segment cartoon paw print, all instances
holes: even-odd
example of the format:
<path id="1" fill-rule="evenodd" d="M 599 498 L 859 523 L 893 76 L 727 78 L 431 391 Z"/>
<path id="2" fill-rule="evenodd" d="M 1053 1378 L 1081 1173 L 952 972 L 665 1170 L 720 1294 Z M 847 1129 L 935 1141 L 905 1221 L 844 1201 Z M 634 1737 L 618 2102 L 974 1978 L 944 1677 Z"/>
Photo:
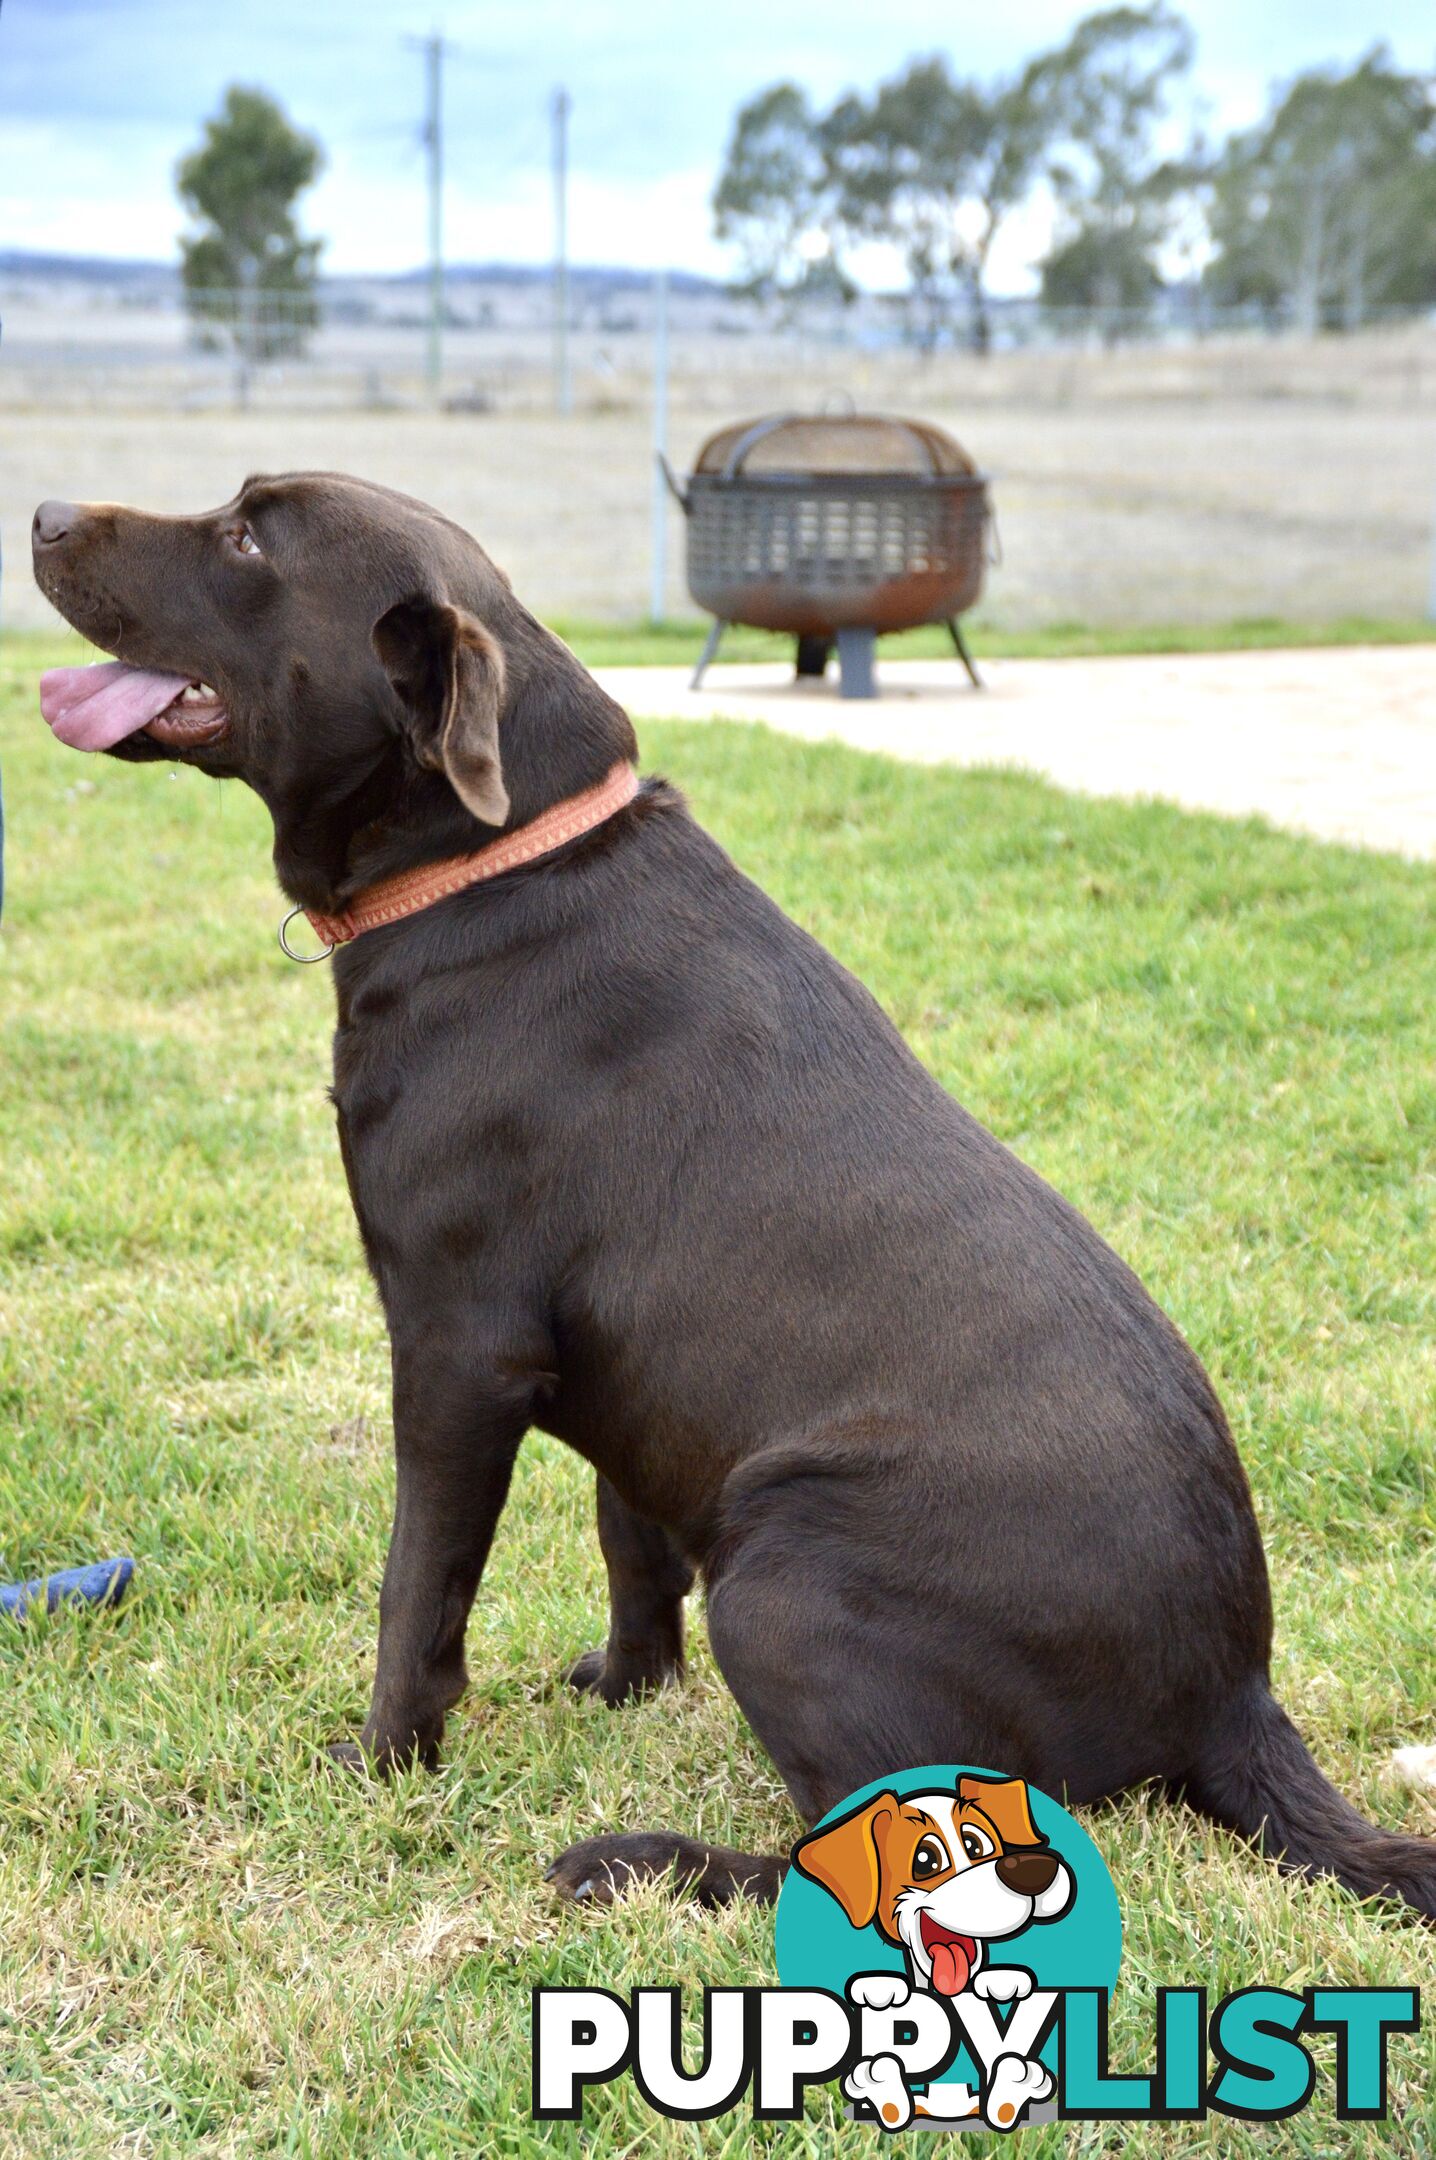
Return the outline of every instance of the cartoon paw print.
<path id="1" fill-rule="evenodd" d="M 1052 2075 L 1041 2062 L 1013 2054 L 1007 2054 L 997 2058 L 984 2099 L 983 2113 L 990 2127 L 1000 2131 L 1009 2131 L 1016 2127 L 1028 2105 L 1048 2098 L 1055 2088 Z"/>
<path id="2" fill-rule="evenodd" d="M 911 1998 L 911 1988 L 905 1976 L 891 1972 L 874 1972 L 855 1975 L 848 1981 L 846 1991 L 849 1999 L 855 2006 L 879 2011 L 900 2008 Z"/>
<path id="3" fill-rule="evenodd" d="M 905 2128 L 912 2119 L 913 2101 L 904 2081 L 898 2058 L 889 2054 L 858 2061 L 843 2079 L 843 2089 L 847 2096 L 861 2107 L 865 2104 L 870 2107 L 884 2131 L 896 2132 Z"/>
<path id="4" fill-rule="evenodd" d="M 987 1967 L 978 1971 L 971 1983 L 971 1992 L 988 2002 L 1018 2002 L 1026 1999 L 1033 1992 L 1034 1982 L 1032 1974 L 1022 1967 Z"/>

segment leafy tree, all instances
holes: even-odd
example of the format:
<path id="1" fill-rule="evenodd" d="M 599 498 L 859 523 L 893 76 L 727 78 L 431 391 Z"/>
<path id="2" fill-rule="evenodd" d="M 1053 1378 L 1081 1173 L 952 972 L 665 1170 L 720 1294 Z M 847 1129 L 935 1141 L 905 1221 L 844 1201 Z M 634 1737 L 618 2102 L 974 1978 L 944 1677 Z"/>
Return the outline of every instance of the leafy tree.
<path id="1" fill-rule="evenodd" d="M 930 349 L 961 304 L 977 351 L 991 345 L 988 267 L 1002 225 L 1046 175 L 1057 193 L 1065 221 L 1047 283 L 1047 297 L 1113 305 L 1145 297 L 1155 284 L 1154 256 L 1170 221 L 1170 202 L 1187 174 L 1155 160 L 1151 140 L 1165 116 L 1170 82 L 1191 64 L 1192 32 L 1162 0 L 1145 7 L 1118 6 L 1085 19 L 1064 45 L 989 86 L 956 77 L 942 55 L 919 58 L 868 96 L 852 93 L 819 118 L 795 84 L 777 84 L 740 109 L 715 199 L 716 233 L 743 246 L 749 289 L 766 292 L 801 288 L 813 258 L 830 260 L 833 233 L 894 244 L 905 259 L 918 338 Z"/>
<path id="2" fill-rule="evenodd" d="M 763 299 L 794 295 L 815 287 L 845 290 L 832 244 L 831 183 L 817 122 L 804 92 L 793 83 L 779 83 L 758 94 L 738 111 L 713 201 L 716 237 L 737 243 L 742 261 L 741 288 Z"/>
<path id="3" fill-rule="evenodd" d="M 292 211 L 296 197 L 314 182 L 323 162 L 317 140 L 291 126 L 281 107 L 261 91 L 232 85 L 217 116 L 206 122 L 202 144 L 178 164 L 176 179 L 180 200 L 201 229 L 181 239 L 182 276 L 192 317 L 225 326 L 243 365 L 301 349 L 305 332 L 318 321 L 315 294 L 320 243 L 300 238 Z"/>
<path id="4" fill-rule="evenodd" d="M 1061 213 L 1057 239 L 1043 266 L 1043 302 L 1115 309 L 1138 304 L 1159 285 L 1156 257 L 1171 228 L 1176 198 L 1196 177 L 1197 163 L 1192 153 L 1180 160 L 1159 159 L 1155 141 L 1168 115 L 1173 85 L 1191 66 L 1195 42 L 1188 22 L 1160 0 L 1144 7 L 1118 6 L 1095 13 L 1079 23 L 1064 46 L 1039 61 L 1033 96 L 1046 113 L 1056 150 L 1047 170 Z"/>
<path id="5" fill-rule="evenodd" d="M 1128 319 L 1147 308 L 1162 284 L 1143 238 L 1134 230 L 1107 234 L 1086 226 L 1052 249 L 1042 265 L 1041 298 L 1048 309 L 1103 309 Z M 1116 323 L 1109 327 L 1109 336 L 1116 335 Z"/>
<path id="6" fill-rule="evenodd" d="M 1398 71 L 1388 51 L 1378 46 L 1346 74 L 1314 70 L 1298 78 L 1277 97 L 1262 124 L 1231 139 L 1213 168 L 1210 225 L 1215 254 L 1203 281 L 1218 303 L 1255 305 L 1272 318 L 1293 319 L 1306 329 L 1357 325 L 1371 307 L 1436 303 L 1436 77 Z"/>
<path id="7" fill-rule="evenodd" d="M 1203 283 L 1219 303 L 1244 302 L 1311 327 L 1358 322 L 1372 306 L 1436 304 L 1436 75 L 1402 73 L 1382 46 L 1344 74 L 1316 70 L 1276 94 L 1266 119 L 1212 157 L 1197 139 L 1170 155 L 1175 96 L 1193 61 L 1193 31 L 1169 0 L 1122 1 L 1083 18 L 1063 43 L 1004 80 L 986 86 L 957 77 L 942 55 L 916 59 L 869 94 L 852 93 L 818 114 L 796 84 L 774 84 L 739 110 L 714 202 L 717 235 L 741 248 L 748 290 L 765 295 L 849 290 L 837 245 L 873 239 L 897 247 L 907 265 L 914 322 L 923 345 L 934 345 L 960 310 L 980 351 L 990 344 L 989 263 L 1003 223 L 1045 179 L 1058 205 L 1054 241 L 1041 267 L 1044 304 L 1107 311 L 1110 334 L 1148 306 L 1162 285 L 1160 263 L 1182 237 L 1187 209 L 1203 210 L 1215 249 Z"/>
<path id="8" fill-rule="evenodd" d="M 904 255 L 924 346 L 936 343 L 955 288 L 967 299 L 974 347 L 986 352 L 992 335 L 985 275 L 998 230 L 1032 185 L 1046 140 L 1048 118 L 1037 93 L 1040 77 L 1037 63 L 988 89 L 954 78 L 944 58 L 916 60 L 867 100 L 851 95 L 836 106 L 818 130 L 838 188 L 838 215 L 851 232 L 895 243 Z"/>
<path id="9" fill-rule="evenodd" d="M 991 342 L 986 283 L 988 262 L 1001 224 L 1028 198 L 1046 155 L 1053 121 L 1044 93 L 1044 63 L 1039 59 L 989 93 L 989 126 L 974 176 L 979 222 L 967 253 L 967 282 L 974 313 L 976 347 L 985 352 Z"/>

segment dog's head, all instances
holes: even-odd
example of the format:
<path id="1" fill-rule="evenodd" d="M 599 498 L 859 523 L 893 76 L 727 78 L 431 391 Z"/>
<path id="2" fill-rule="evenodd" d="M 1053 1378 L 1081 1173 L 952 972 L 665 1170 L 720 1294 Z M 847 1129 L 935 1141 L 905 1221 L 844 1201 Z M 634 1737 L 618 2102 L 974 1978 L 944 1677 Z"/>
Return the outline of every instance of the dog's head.
<path id="1" fill-rule="evenodd" d="M 854 1928 L 872 1926 L 906 1951 L 916 1983 L 948 1995 L 959 1994 L 982 1961 L 983 1943 L 1011 1937 L 1035 1921 L 1054 1921 L 1070 1907 L 1076 1888 L 1071 1872 L 1035 1827 L 1024 1781 L 962 1777 L 955 1790 L 903 1796 L 885 1792 L 838 1822 L 809 1835 L 794 1848 L 794 1865 L 836 1898 Z"/>
<path id="2" fill-rule="evenodd" d="M 563 646 L 520 606 L 503 575 L 468 533 L 416 500 L 347 476 L 305 473 L 249 479 L 231 503 L 195 516 L 157 516 L 111 503 L 43 503 L 31 531 L 35 580 L 74 627 L 125 666 L 55 672 L 41 688 L 46 716 L 63 740 L 132 760 L 184 760 L 218 777 L 242 777 L 264 798 L 276 821 L 276 864 L 296 898 L 321 905 L 346 873 L 351 838 L 398 810 L 409 822 L 432 812 L 456 852 L 592 783 L 636 749 L 630 724 Z"/>

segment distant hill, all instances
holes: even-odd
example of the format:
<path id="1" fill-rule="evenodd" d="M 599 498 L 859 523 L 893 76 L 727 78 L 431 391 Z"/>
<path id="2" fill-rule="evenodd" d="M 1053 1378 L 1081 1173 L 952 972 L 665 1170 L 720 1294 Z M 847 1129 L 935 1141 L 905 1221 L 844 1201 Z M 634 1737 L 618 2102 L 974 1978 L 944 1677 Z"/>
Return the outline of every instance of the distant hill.
<path id="1" fill-rule="evenodd" d="M 525 286 L 548 283 L 552 275 L 551 266 L 504 263 L 456 263 L 445 267 L 446 282 Z M 568 274 L 571 286 L 592 291 L 646 290 L 652 285 L 653 270 L 617 265 L 570 265 Z M 670 270 L 669 279 L 672 290 L 695 295 L 724 293 L 727 289 L 723 282 L 685 271 Z M 330 280 L 335 283 L 360 282 L 367 284 L 411 284 L 427 282 L 429 271 L 424 267 L 383 276 Z"/>
<path id="2" fill-rule="evenodd" d="M 10 249 L 0 251 L 0 276 L 22 277 L 32 281 L 125 285 L 170 286 L 179 279 L 177 263 Z M 550 266 L 497 262 L 446 264 L 446 284 L 479 284 L 520 287 L 547 284 L 552 275 Z M 620 265 L 570 265 L 570 287 L 591 295 L 649 289 L 653 274 L 650 270 Z M 339 288 L 418 285 L 427 281 L 429 271 L 423 266 L 396 273 L 359 273 L 320 278 L 322 287 Z M 669 274 L 673 291 L 695 295 L 724 293 L 722 282 L 676 269 Z"/>
<path id="3" fill-rule="evenodd" d="M 177 265 L 139 259 L 63 255 L 19 249 L 0 250 L 0 275 L 21 276 L 32 279 L 113 284 L 124 283 L 160 283 L 177 279 Z"/>

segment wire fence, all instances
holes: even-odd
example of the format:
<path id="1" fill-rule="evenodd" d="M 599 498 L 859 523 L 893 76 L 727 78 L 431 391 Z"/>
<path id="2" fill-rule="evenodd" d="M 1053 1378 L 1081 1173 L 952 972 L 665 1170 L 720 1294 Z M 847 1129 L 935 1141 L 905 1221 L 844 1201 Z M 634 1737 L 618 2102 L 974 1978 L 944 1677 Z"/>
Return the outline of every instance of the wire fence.
<path id="1" fill-rule="evenodd" d="M 251 289 L 182 294 L 177 285 L 70 289 L 18 282 L 0 293 L 0 404 L 11 409 L 131 405 L 175 410 L 258 405 L 382 410 L 426 404 L 457 410 L 540 409 L 556 397 L 553 290 L 542 280 L 462 280 L 445 287 L 436 376 L 432 373 L 428 292 L 417 283 L 323 288 L 312 296 Z M 965 365 L 974 398 L 1007 394 L 1003 362 L 1099 359 L 1112 382 L 1125 382 L 1150 362 L 1225 347 L 1232 356 L 1225 377 L 1245 376 L 1253 395 L 1313 394 L 1324 384 L 1360 401 L 1436 402 L 1436 310 L 1370 310 L 1360 323 L 1315 339 L 1296 317 L 1258 308 L 1212 308 L 1197 291 L 1165 294 L 1143 309 L 1046 307 L 1034 299 L 995 304 L 985 355 L 971 313 L 957 305 L 935 331 L 915 323 L 903 297 L 866 295 L 854 305 L 786 309 L 699 286 L 669 295 L 666 346 L 671 379 L 699 394 L 706 383 L 803 381 L 818 388 L 846 386 L 856 372 L 916 384 Z M 653 288 L 615 282 L 586 289 L 574 281 L 566 342 L 576 402 L 597 406 L 640 396 L 651 374 L 658 300 Z M 1048 366 L 1032 379 L 1061 382 Z"/>
<path id="2" fill-rule="evenodd" d="M 660 440 L 681 472 L 716 426 L 777 409 L 815 409 L 838 402 L 924 417 L 952 429 L 989 475 L 1005 543 L 977 627 L 1184 625 L 1267 617 L 1288 621 L 1416 619 L 1433 607 L 1433 512 L 1436 508 L 1436 323 L 1420 313 L 1314 337 L 1238 314 L 1149 313 L 1141 322 L 1004 307 L 985 358 L 952 333 L 933 351 L 915 344 L 899 307 L 870 298 L 855 309 L 789 316 L 673 279 L 664 341 L 655 337 L 657 291 L 631 282 L 574 286 L 569 345 L 574 410 L 558 413 L 551 295 L 543 280 L 453 280 L 445 292 L 438 384 L 429 380 L 427 292 L 418 283 L 323 288 L 312 322 L 274 295 L 215 295 L 193 315 L 174 289 L 57 289 L 39 280 L 1 292 L 0 405 L 6 412 L 7 483 L 0 505 L 10 624 L 54 622 L 28 578 L 28 509 L 44 496 L 100 497 L 184 510 L 228 500 L 247 470 L 352 469 L 435 503 L 480 537 L 533 607 L 551 616 L 688 615 L 682 514 L 654 491 L 654 448 Z"/>

